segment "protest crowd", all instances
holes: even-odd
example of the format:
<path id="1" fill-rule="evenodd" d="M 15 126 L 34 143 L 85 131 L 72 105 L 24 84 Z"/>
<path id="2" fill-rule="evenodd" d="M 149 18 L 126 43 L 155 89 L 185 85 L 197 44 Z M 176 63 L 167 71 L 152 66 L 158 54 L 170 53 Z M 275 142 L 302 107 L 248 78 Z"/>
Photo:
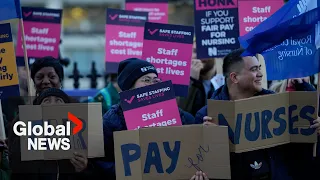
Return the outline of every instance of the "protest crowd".
<path id="1" fill-rule="evenodd" d="M 135 11 L 107 9 L 107 15 L 111 20 L 106 22 L 106 31 L 112 31 L 106 39 L 115 43 L 112 39 L 127 27 L 143 28 L 139 35 L 122 34 L 128 38 L 143 36 L 137 40 L 145 45 L 140 49 L 143 54 L 135 54 L 131 48 L 126 55 L 114 49 L 115 54 L 110 53 L 111 46 L 106 47 L 106 69 L 109 79 L 107 86 L 99 91 L 95 96 L 85 99 L 68 95 L 63 88 L 65 73 L 63 59 L 57 50 L 57 56 L 48 54 L 35 57 L 34 62 L 25 64 L 23 69 L 7 64 L 9 72 L 17 76 L 18 96 L 13 89 L 6 90 L 8 82 L 0 78 L 2 117 L 0 125 L 0 180 L 109 180 L 132 179 L 143 180 L 147 179 L 192 180 L 226 179 L 243 180 L 316 180 L 320 178 L 317 170 L 320 168 L 320 146 L 318 141 L 320 133 L 320 124 L 317 85 L 317 76 L 320 71 L 319 63 L 307 64 L 319 60 L 319 53 L 315 54 L 312 60 L 305 60 L 306 56 L 294 57 L 306 62 L 297 65 L 292 61 L 290 65 L 272 64 L 270 58 L 278 59 L 270 54 L 279 52 L 277 45 L 287 39 L 287 35 L 280 35 L 277 40 L 261 38 L 261 43 L 256 39 L 254 34 L 245 35 L 240 32 L 234 38 L 252 38 L 253 46 L 240 44 L 231 46 L 218 56 L 219 42 L 212 46 L 216 52 L 210 54 L 207 46 L 202 43 L 206 40 L 217 40 L 214 35 L 208 36 L 202 32 L 199 17 L 208 7 L 201 9 L 201 2 L 214 2 L 195 0 L 195 11 L 199 11 L 195 18 L 195 28 L 156 22 L 148 22 L 148 13 Z M 88 138 L 86 143 L 92 145 L 94 150 L 101 149 L 103 154 L 90 156 L 73 148 L 71 154 L 50 158 L 43 154 L 43 159 L 39 159 L 23 149 L 26 140 L 14 131 L 18 122 L 40 114 L 25 111 L 31 106 L 44 108 L 50 106 L 68 107 L 68 103 L 73 106 L 79 104 L 98 104 L 102 114 L 87 115 L 97 119 L 87 119 L 88 136 L 97 133 L 102 141 L 92 144 Z M 190 160 L 191 149 L 197 149 L 198 164 L 191 162 L 192 169 L 184 165 L 181 157 Z M 291 4 L 307 5 L 308 0 L 294 0 L 280 7 L 277 12 L 297 8 Z M 206 132 L 223 126 L 228 128 L 223 135 L 216 132 L 215 137 L 207 137 Z M 19 48 L 21 52 L 17 50 L 16 57 L 3 58 L 7 61 L 24 61 L 24 50 Z M 213 152 L 205 149 L 205 142 L 216 148 L 230 148 L 230 152 L 220 151 Z M 5 27 L 0 24 L 0 51 L 8 41 L 2 40 Z M 102 133 L 90 129 L 90 120 L 101 123 L 96 126 Z M 299 31 L 298 38 L 308 37 L 308 28 Z M 298 45 L 306 48 L 315 46 L 316 40 L 304 46 L 300 40 Z M 223 159 L 228 163 L 227 167 L 220 167 L 216 161 Z M 257 28 L 257 37 L 262 31 L 264 24 L 262 22 Z M 186 137 L 179 136 L 185 126 L 188 132 Z M 193 127 L 200 127 L 202 140 L 197 134 Z M 1 2 L 10 0 L 0 0 L 0 8 L 8 8 L 6 3 Z M 167 133 L 171 127 L 180 128 L 175 133 Z M 266 36 L 278 36 L 277 32 L 270 34 L 272 30 L 266 31 Z M 307 120 L 308 124 L 296 124 L 300 119 Z M 23 15 L 31 10 L 22 6 Z M 29 17 L 24 17 L 23 20 L 27 28 Z M 173 155 L 178 146 L 181 155 Z M 270 113 L 260 110 L 266 107 L 270 108 Z M 186 145 L 189 141 L 194 143 L 196 147 Z M 29 57 L 37 53 L 28 50 Z M 134 139 L 134 132 L 138 132 L 138 140 Z M 318 69 L 309 71 L 306 67 L 313 67 Z M 295 109 L 299 110 L 298 115 L 293 115 Z M 211 9 L 207 15 L 218 11 Z M 303 127 L 295 134 L 295 128 Z M 211 157 L 209 161 L 205 161 L 203 157 Z M 128 25 L 130 17 L 135 20 Z M 135 144 L 139 144 L 139 154 L 136 148 Z M 226 9 L 231 13 L 232 5 Z M 120 20 L 128 16 L 128 21 Z M 165 142 L 170 142 L 168 150 Z M 232 106 L 226 102 L 235 102 Z M 280 138 L 277 142 L 271 138 Z M 55 18 L 50 23 L 57 23 Z M 308 139 L 301 136 L 308 134 Z M 0 66 L 3 61 L 0 55 Z M 224 135 L 230 137 L 223 140 Z M 281 13 L 275 14 L 281 18 Z M 282 62 L 293 57 L 287 57 Z M 129 148 L 127 154 L 125 148 Z"/>

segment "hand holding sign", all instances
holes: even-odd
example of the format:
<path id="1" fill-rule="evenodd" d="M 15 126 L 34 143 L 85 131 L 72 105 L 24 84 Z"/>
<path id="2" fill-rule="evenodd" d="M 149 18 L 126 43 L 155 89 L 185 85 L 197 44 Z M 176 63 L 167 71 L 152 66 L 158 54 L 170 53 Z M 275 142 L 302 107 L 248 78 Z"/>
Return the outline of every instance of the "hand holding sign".
<path id="1" fill-rule="evenodd" d="M 292 78 L 294 79 L 289 79 L 288 82 L 288 86 L 291 86 L 296 84 L 300 84 L 304 82 L 308 82 L 306 80 L 308 79 L 300 78 Z"/>
<path id="2" fill-rule="evenodd" d="M 197 171 L 196 174 L 189 180 L 209 180 L 209 179 L 206 174 L 201 171 Z"/>
<path id="3" fill-rule="evenodd" d="M 202 62 L 200 61 L 202 60 L 196 59 L 192 59 L 191 70 L 190 76 L 194 79 L 199 80 L 200 72 L 202 68 L 203 70 L 203 66 L 204 67 Z"/>
<path id="4" fill-rule="evenodd" d="M 70 161 L 75 168 L 76 172 L 80 172 L 87 168 L 88 161 L 87 156 L 86 158 L 83 154 L 75 152 L 74 155 L 74 156 Z"/>
<path id="5" fill-rule="evenodd" d="M 215 124 L 214 121 L 211 117 L 207 116 L 206 115 L 203 119 L 204 123 L 202 124 L 207 125 L 216 125 L 217 126 L 216 122 Z"/>
<path id="6" fill-rule="evenodd" d="M 312 127 L 310 128 L 316 128 L 317 130 L 318 135 L 320 135 L 320 118 L 318 117 L 319 118 L 313 121 L 314 124 L 310 126 Z"/>

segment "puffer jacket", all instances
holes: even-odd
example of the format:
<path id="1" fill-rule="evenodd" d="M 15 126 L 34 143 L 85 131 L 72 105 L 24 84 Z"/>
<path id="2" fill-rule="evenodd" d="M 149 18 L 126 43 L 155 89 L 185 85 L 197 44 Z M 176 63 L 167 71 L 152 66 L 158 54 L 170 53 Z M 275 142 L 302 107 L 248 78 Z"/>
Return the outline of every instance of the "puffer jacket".
<path id="1" fill-rule="evenodd" d="M 99 165 L 103 168 L 105 173 L 104 176 L 110 180 L 114 180 L 116 179 L 115 174 L 115 162 L 114 145 L 114 141 L 113 132 L 127 130 L 127 128 L 122 108 L 119 104 L 112 106 L 110 110 L 103 116 L 103 121 L 104 141 L 104 145 L 105 153 L 106 157 L 101 161 L 100 160 Z M 179 109 L 182 122 L 183 125 L 198 124 L 192 115 L 184 111 Z"/>

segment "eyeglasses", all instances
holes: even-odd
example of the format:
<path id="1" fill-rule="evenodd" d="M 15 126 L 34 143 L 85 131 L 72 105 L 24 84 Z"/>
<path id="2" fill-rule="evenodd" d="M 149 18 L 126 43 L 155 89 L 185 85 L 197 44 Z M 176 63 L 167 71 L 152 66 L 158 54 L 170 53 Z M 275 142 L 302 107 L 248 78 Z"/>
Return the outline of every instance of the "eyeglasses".
<path id="1" fill-rule="evenodd" d="M 149 77 L 145 77 L 144 79 L 140 79 L 142 80 L 140 81 L 148 84 L 154 84 L 162 82 L 163 81 L 159 78 L 153 78 L 153 79 Z"/>

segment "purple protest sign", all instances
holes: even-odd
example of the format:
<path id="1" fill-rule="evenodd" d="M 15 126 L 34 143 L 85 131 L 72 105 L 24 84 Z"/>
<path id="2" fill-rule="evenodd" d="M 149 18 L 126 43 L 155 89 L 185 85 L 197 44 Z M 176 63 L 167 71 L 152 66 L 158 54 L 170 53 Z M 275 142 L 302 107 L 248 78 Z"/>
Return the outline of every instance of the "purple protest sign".
<path id="1" fill-rule="evenodd" d="M 194 28 L 190 26 L 173 25 L 147 22 L 145 26 L 144 37 L 143 45 L 144 43 L 142 58 L 153 64 L 157 69 L 160 78 L 164 81 L 171 80 L 174 85 L 174 89 L 177 96 L 187 96 L 190 79 L 190 73 L 194 32 Z"/>
<path id="2" fill-rule="evenodd" d="M 26 46 L 27 51 L 30 64 L 31 59 L 40 58 L 46 56 L 51 56 L 55 58 L 59 58 L 59 48 L 60 42 L 61 28 L 62 10 L 50 9 L 40 8 L 26 7 L 22 7 L 22 14 L 24 23 L 24 27 Z M 17 58 L 17 66 L 24 66 L 24 54 L 23 52 L 21 27 L 19 27 L 17 42 L 16 54 Z"/>
<path id="3" fill-rule="evenodd" d="M 179 111 L 177 104 L 175 95 L 171 81 L 168 81 L 144 87 L 122 92 L 120 94 L 120 100 L 121 106 L 123 110 L 126 123 L 128 130 L 132 130 L 137 129 L 144 127 L 150 127 L 173 126 L 181 126 L 182 124 Z"/>
<path id="4" fill-rule="evenodd" d="M 144 12 L 148 12 L 149 14 L 149 22 L 164 23 L 168 23 L 168 0 L 126 0 L 126 10 L 130 10 Z"/>
<path id="5" fill-rule="evenodd" d="M 130 11 L 115 9 L 107 9 L 106 32 L 106 57 L 105 61 L 106 63 L 106 73 L 116 73 L 118 68 L 119 62 L 125 59 L 130 58 L 141 58 L 142 55 L 143 41 L 144 26 L 148 19 L 148 12 L 140 12 Z"/>

